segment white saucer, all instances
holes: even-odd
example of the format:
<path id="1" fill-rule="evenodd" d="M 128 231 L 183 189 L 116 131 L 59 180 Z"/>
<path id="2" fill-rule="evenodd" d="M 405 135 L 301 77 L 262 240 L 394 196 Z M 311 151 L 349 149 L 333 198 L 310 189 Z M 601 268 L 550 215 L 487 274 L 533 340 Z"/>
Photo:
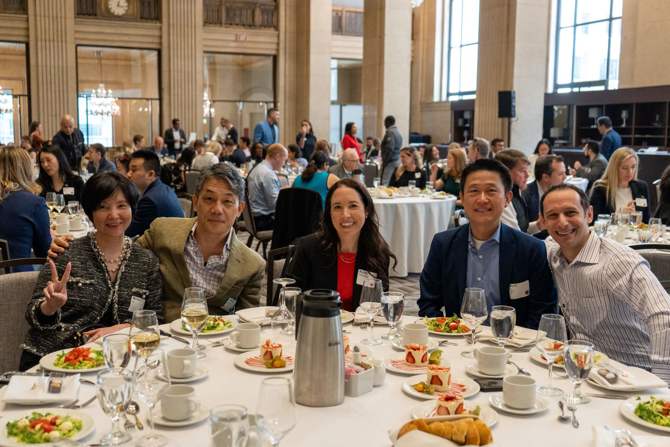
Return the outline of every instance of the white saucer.
<path id="1" fill-rule="evenodd" d="M 200 405 L 197 411 L 189 418 L 185 420 L 179 421 L 173 421 L 164 419 L 162 415 L 161 406 L 157 405 L 153 412 L 153 420 L 156 425 L 171 427 L 182 427 L 191 425 L 199 423 L 207 419 L 209 414 L 208 410 Z"/>
<path id="2" fill-rule="evenodd" d="M 436 402 L 432 400 L 423 402 L 414 407 L 410 411 L 411 417 L 414 419 L 421 419 L 438 417 L 442 420 L 454 420 L 461 419 L 464 417 L 477 417 L 482 420 L 490 429 L 497 424 L 498 420 L 496 412 L 483 404 L 485 403 L 473 402 L 468 402 L 463 405 L 468 410 L 474 410 L 478 405 L 480 408 L 480 412 L 479 416 L 465 415 L 439 416 L 433 413 L 436 407 Z"/>
<path id="3" fill-rule="evenodd" d="M 435 400 L 439 397 L 437 393 L 432 395 L 418 392 L 414 389 L 412 385 L 426 380 L 426 375 L 416 375 L 405 380 L 402 385 L 402 390 L 407 394 L 412 397 L 425 400 Z M 466 388 L 462 393 L 463 398 L 466 399 L 477 395 L 480 391 L 480 385 L 476 382 L 468 377 L 464 376 L 451 376 L 452 383 L 462 384 Z"/>
<path id="4" fill-rule="evenodd" d="M 198 381 L 207 377 L 208 375 L 208 370 L 205 368 L 200 368 L 199 366 L 196 370 L 194 375 L 190 377 L 186 378 L 178 378 L 170 377 L 170 381 L 173 383 L 189 383 Z M 157 377 L 161 380 L 166 381 L 168 380 L 162 373 L 158 373 Z"/>
<path id="5" fill-rule="evenodd" d="M 537 398 L 536 402 L 534 407 L 527 409 L 517 409 L 507 406 L 503 401 L 502 397 L 502 393 L 494 393 L 489 398 L 489 404 L 495 409 L 504 412 L 512 414 L 521 415 L 531 415 L 543 412 L 547 410 L 549 405 L 547 400 L 540 397 Z"/>
<path id="6" fill-rule="evenodd" d="M 258 350 L 260 346 L 261 345 L 250 348 L 244 348 L 237 346 L 229 337 L 224 339 L 223 340 L 223 346 L 227 349 L 231 351 L 241 353 L 256 350 Z"/>
<path id="7" fill-rule="evenodd" d="M 503 375 L 492 375 L 486 374 L 478 370 L 476 364 L 469 364 L 466 368 L 466 372 L 470 375 L 475 377 L 489 379 L 503 378 L 507 376 L 514 375 L 518 373 L 518 368 L 515 366 L 510 364 L 506 365 L 505 371 Z"/>

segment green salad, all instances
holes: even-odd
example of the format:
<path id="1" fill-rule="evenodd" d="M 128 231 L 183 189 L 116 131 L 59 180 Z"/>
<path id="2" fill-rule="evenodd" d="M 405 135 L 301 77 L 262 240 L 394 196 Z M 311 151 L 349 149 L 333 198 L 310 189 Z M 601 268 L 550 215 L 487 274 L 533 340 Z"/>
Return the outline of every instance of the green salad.
<path id="1" fill-rule="evenodd" d="M 97 368 L 104 365 L 104 355 L 102 351 L 97 349 L 93 349 L 89 347 L 76 347 L 69 351 L 65 351 L 58 353 L 53 365 L 59 368 L 77 370 Z"/>
<path id="2" fill-rule="evenodd" d="M 220 332 L 233 327 L 233 323 L 221 316 L 210 315 L 207 319 L 204 326 L 201 330 L 201 334 L 202 333 Z M 181 326 L 183 331 L 188 331 L 187 326 L 182 322 Z"/>
<path id="3" fill-rule="evenodd" d="M 6 425 L 8 437 L 15 438 L 18 443 L 37 444 L 55 442 L 65 438 L 71 438 L 76 434 L 82 430 L 83 423 L 81 419 L 67 415 L 57 415 L 50 413 L 45 413 L 33 412 L 30 416 L 8 422 Z"/>
<path id="4" fill-rule="evenodd" d="M 424 320 L 427 327 L 430 331 L 442 333 L 451 333 L 455 334 L 468 333 L 470 332 L 470 328 L 464 324 L 458 316 L 454 314 L 452 317 L 445 317 L 427 318 Z"/>
<path id="5" fill-rule="evenodd" d="M 670 401 L 665 401 L 661 399 L 658 399 L 652 396 L 649 400 L 638 403 L 634 411 L 635 415 L 644 420 L 653 424 L 665 427 L 670 427 Z M 638 401 L 642 399 L 638 397 Z"/>

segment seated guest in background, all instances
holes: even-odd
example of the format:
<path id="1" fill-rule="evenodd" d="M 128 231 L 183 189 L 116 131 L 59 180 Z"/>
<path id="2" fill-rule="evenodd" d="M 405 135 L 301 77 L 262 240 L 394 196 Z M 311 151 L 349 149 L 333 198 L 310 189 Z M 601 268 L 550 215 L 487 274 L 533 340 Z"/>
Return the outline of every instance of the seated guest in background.
<path id="1" fill-rule="evenodd" d="M 433 181 L 437 180 L 432 178 L 432 167 L 436 165 L 440 159 L 440 153 L 439 148 L 435 145 L 431 145 L 430 148 L 425 151 L 423 156 L 424 166 L 426 173 L 430 175 L 430 181 L 435 182 Z"/>
<path id="2" fill-rule="evenodd" d="M 505 142 L 503 139 L 499 138 L 493 138 L 490 143 L 491 151 L 490 157 L 493 158 L 501 151 L 505 149 Z"/>
<path id="3" fill-rule="evenodd" d="M 477 137 L 473 139 L 467 149 L 468 162 L 472 163 L 479 159 L 489 158 L 490 151 L 490 147 L 489 143 L 486 139 Z"/>
<path id="4" fill-rule="evenodd" d="M 272 229 L 274 224 L 274 216 L 277 198 L 281 187 L 281 183 L 275 171 L 279 171 L 288 159 L 288 151 L 280 144 L 272 144 L 267 149 L 267 153 L 265 159 L 252 170 L 247 177 L 249 202 L 246 206 L 250 206 L 256 229 L 260 231 Z"/>
<path id="5" fill-rule="evenodd" d="M 129 170 L 130 160 L 130 156 L 124 153 L 117 156 L 114 160 L 115 166 L 116 166 L 116 170 L 122 174 L 127 176 Z"/>
<path id="6" fill-rule="evenodd" d="M 251 153 L 249 147 L 250 138 L 243 136 L 239 138 L 239 144 L 234 150 L 231 157 L 231 162 L 239 168 L 249 160 L 251 156 Z"/>
<path id="7" fill-rule="evenodd" d="M 226 125 L 227 120 L 221 116 L 219 125 L 215 129 L 211 137 L 211 140 L 219 142 L 222 145 L 228 135 L 228 129 Z"/>
<path id="8" fill-rule="evenodd" d="M 290 266 L 288 275 L 296 280 L 295 286 L 305 290 L 317 288 L 324 288 L 338 291 L 342 300 L 342 308 L 354 312 L 359 304 L 361 292 L 366 285 L 361 285 L 363 275 L 381 280 L 384 290 L 388 290 L 390 259 L 397 260 L 379 232 L 377 216 L 375 212 L 373 202 L 365 187 L 353 179 L 343 179 L 334 184 L 326 197 L 326 203 L 322 229 L 316 233 L 298 240 L 294 257 Z"/>
<path id="9" fill-rule="evenodd" d="M 280 113 L 278 109 L 274 108 L 270 108 L 267 112 L 267 119 L 256 124 L 253 135 L 254 143 L 261 142 L 264 146 L 268 146 L 272 144 L 279 143 L 279 129 L 278 125 L 280 117 Z"/>
<path id="10" fill-rule="evenodd" d="M 553 155 L 546 155 L 536 159 L 534 175 L 535 180 L 529 184 L 521 194 L 526 203 L 527 215 L 530 222 L 538 220 L 539 215 L 539 204 L 542 196 L 550 187 L 564 183 L 566 178 L 566 169 L 564 161 L 561 156 Z"/>
<path id="11" fill-rule="evenodd" d="M 41 150 L 43 146 L 50 145 L 50 142 L 46 139 L 44 129 L 42 123 L 38 121 L 33 121 L 30 125 L 29 131 L 29 135 L 31 147 L 35 150 Z"/>
<path id="12" fill-rule="evenodd" d="M 590 191 L 594 183 L 602 177 L 606 170 L 608 162 L 606 158 L 600 154 L 599 144 L 594 141 L 588 141 L 584 147 L 584 154 L 590 160 L 586 165 L 582 165 L 579 161 L 575 161 L 574 166 L 574 174 L 575 176 L 588 179 L 588 184 L 587 191 Z"/>
<path id="13" fill-rule="evenodd" d="M 288 148 L 288 160 L 287 164 L 294 169 L 303 169 L 308 166 L 308 161 L 303 157 L 300 149 L 298 145 L 294 144 L 289 144 L 287 150 Z"/>
<path id="14" fill-rule="evenodd" d="M 227 162 L 232 162 L 232 156 L 236 147 L 236 143 L 231 139 L 227 139 L 223 144 L 223 148 L 219 157 L 220 162 L 226 161 Z"/>
<path id="15" fill-rule="evenodd" d="M 375 138 L 371 141 L 373 141 L 373 145 L 371 149 L 367 152 L 367 159 L 374 159 L 380 157 L 381 151 L 381 140 L 377 138 Z"/>
<path id="16" fill-rule="evenodd" d="M 661 177 L 660 188 L 660 196 L 658 205 L 654 215 L 657 218 L 661 218 L 664 225 L 670 225 L 670 165 L 664 171 Z"/>
<path id="17" fill-rule="evenodd" d="M 522 195 L 527 186 L 529 161 L 523 152 L 513 149 L 507 149 L 500 152 L 496 155 L 495 160 L 503 164 L 509 171 L 512 181 L 512 197 L 511 202 L 504 209 L 502 215 L 502 222 L 506 225 L 514 229 L 524 232 L 529 232 L 530 221 L 528 217 L 528 211 L 526 202 Z"/>
<path id="18" fill-rule="evenodd" d="M 72 170 L 64 154 L 60 148 L 56 146 L 50 146 L 42 149 L 38 155 L 38 159 L 40 170 L 37 181 L 42 189 L 41 196 L 46 198 L 46 193 L 51 192 L 64 195 L 66 204 L 69 201 L 80 201 L 81 194 L 84 184 L 82 178 L 75 174 Z"/>
<path id="19" fill-rule="evenodd" d="M 410 181 L 414 181 L 417 188 L 424 189 L 426 184 L 426 173 L 421 167 L 422 165 L 416 151 L 413 147 L 404 147 L 400 152 L 400 160 L 401 164 L 396 169 L 390 180 L 389 186 L 394 187 L 403 187 L 408 186 Z"/>
<path id="20" fill-rule="evenodd" d="M 32 161 L 27 152 L 17 147 L 8 146 L 0 149 L 0 238 L 8 241 L 10 258 L 29 258 L 33 256 L 38 257 L 45 257 L 51 241 L 49 216 L 47 207 L 44 199 L 38 196 L 41 187 L 33 181 Z M 31 271 L 33 267 L 27 266 L 14 267 L 14 271 Z"/>
<path id="21" fill-rule="evenodd" d="M 322 206 L 325 207 L 326 197 L 330 187 L 340 179 L 337 176 L 328 172 L 328 161 L 326 155 L 322 152 L 317 151 L 312 156 L 310 163 L 300 176 L 296 178 L 293 184 L 293 188 L 299 188 L 308 189 L 319 193 L 322 199 Z"/>
<path id="22" fill-rule="evenodd" d="M 23 345 L 21 369 L 25 370 L 37 364 L 41 357 L 56 350 L 78 346 L 87 341 L 93 341 L 107 334 L 128 326 L 134 310 L 140 309 L 155 310 L 162 321 L 161 295 L 162 291 L 158 260 L 152 253 L 133 243 L 124 233 L 130 224 L 136 199 L 135 189 L 127 178 L 116 172 L 102 172 L 88 180 L 82 195 L 82 206 L 96 231 L 70 242 L 68 249 L 54 261 L 50 260 L 42 269 L 39 275 L 32 299 L 27 308 L 26 315 L 30 328 Z"/>
<path id="23" fill-rule="evenodd" d="M 259 142 L 255 143 L 254 142 L 251 152 L 251 160 L 252 160 L 257 164 L 262 162 L 265 158 L 265 152 L 266 152 L 265 148 L 263 144 Z"/>
<path id="24" fill-rule="evenodd" d="M 87 168 L 88 172 L 92 174 L 99 172 L 114 171 L 116 170 L 115 164 L 105 158 L 106 150 L 103 144 L 95 143 L 90 145 L 86 153 L 85 157 L 89 162 Z"/>
<path id="25" fill-rule="evenodd" d="M 166 146 L 165 146 L 163 138 L 159 136 L 155 136 L 153 142 L 153 146 L 149 148 L 148 149 L 154 152 L 157 156 L 161 158 L 167 155 L 168 155 L 168 151 Z"/>
<path id="26" fill-rule="evenodd" d="M 314 151 L 317 140 L 316 136 L 314 134 L 312 126 L 309 120 L 304 119 L 301 123 L 301 127 L 299 131 L 296 136 L 296 143 L 301 150 L 302 153 L 305 160 L 310 160 L 312 155 Z"/>
<path id="27" fill-rule="evenodd" d="M 342 150 L 347 150 L 345 149 L 351 148 L 355 149 L 360 161 L 363 162 L 364 160 L 364 155 L 362 149 L 362 144 L 356 135 L 358 130 L 357 125 L 353 122 L 348 122 L 345 126 L 345 133 L 341 141 Z"/>
<path id="28" fill-rule="evenodd" d="M 613 128 L 611 119 L 606 116 L 602 116 L 596 119 L 597 124 L 597 128 L 602 137 L 600 144 L 600 152 L 605 158 L 609 160 L 614 152 L 616 150 L 622 146 L 621 136 Z"/>
<path id="29" fill-rule="evenodd" d="M 545 139 L 541 139 L 536 145 L 533 154 L 529 155 L 528 159 L 530 163 L 529 170 L 530 174 L 534 176 L 534 168 L 535 164 L 539 157 L 553 154 L 553 149 L 549 140 Z"/>
<path id="30" fill-rule="evenodd" d="M 351 148 L 343 151 L 340 162 L 335 165 L 330 167 L 328 171 L 336 176 L 340 179 L 348 178 L 352 178 L 355 171 L 361 171 L 361 167 L 358 156 L 355 149 Z"/>
<path id="31" fill-rule="evenodd" d="M 670 383 L 670 298 L 644 259 L 633 250 L 607 238 L 601 238 L 588 228 L 594 213 L 584 192 L 573 185 L 561 185 L 550 188 L 544 195 L 541 204 L 543 223 L 553 240 L 547 240 L 547 248 L 558 294 L 559 304 L 573 338 L 592 341 L 596 348 L 619 362 L 649 370 Z"/>
<path id="32" fill-rule="evenodd" d="M 510 305 L 516 309 L 516 323 L 521 326 L 536 329 L 542 314 L 556 312 L 556 299 L 553 293 L 553 284 L 548 264 L 544 243 L 533 237 L 512 229 L 501 222 L 502 211 L 512 199 L 512 181 L 509 171 L 500 163 L 494 160 L 482 159 L 467 166 L 462 175 L 461 200 L 470 223 L 434 236 L 426 263 L 420 277 L 419 315 L 430 317 L 459 314 L 465 288 L 484 288 L 489 309 L 495 305 Z"/>
<path id="33" fill-rule="evenodd" d="M 371 152 L 374 148 L 374 138 L 370 136 L 368 136 L 367 138 L 366 136 L 364 151 L 366 155 L 366 159 L 369 157 Z"/>
<path id="34" fill-rule="evenodd" d="M 83 134 L 76 126 L 74 118 L 69 114 L 62 117 L 60 124 L 60 128 L 59 132 L 55 134 L 52 140 L 52 145 L 57 146 L 62 150 L 69 165 L 72 170 L 79 172 L 81 159 L 85 151 L 85 142 Z"/>
<path id="35" fill-rule="evenodd" d="M 141 194 L 133 214 L 131 223 L 128 227 L 126 234 L 131 237 L 140 235 L 148 229 L 153 220 L 159 217 L 184 217 L 183 210 L 173 189 L 168 186 L 160 180 L 160 161 L 155 153 L 145 150 L 135 151 L 131 156 L 128 176 Z"/>
<path id="36" fill-rule="evenodd" d="M 467 156 L 465 150 L 458 145 L 458 147 L 451 147 L 451 144 L 447 154 L 447 163 L 443 170 L 438 170 L 436 176 L 437 178 L 434 183 L 434 187 L 436 191 L 443 191 L 458 197 L 460 195 L 461 177 L 463 171 L 466 166 L 467 160 Z"/>
<path id="37" fill-rule="evenodd" d="M 144 149 L 145 143 L 145 137 L 139 134 L 137 134 L 133 136 L 132 143 L 132 152 L 139 150 Z"/>
<path id="38" fill-rule="evenodd" d="M 191 165 L 191 169 L 195 170 L 200 171 L 207 169 L 214 165 L 219 163 L 219 159 L 214 153 L 209 151 L 206 144 L 201 140 L 196 140 L 193 145 L 196 154 Z M 214 144 L 218 145 L 218 142 L 210 142 L 213 146 Z"/>
<path id="39" fill-rule="evenodd" d="M 333 159 L 331 153 L 332 155 L 332 148 L 329 142 L 325 139 L 321 139 L 316 142 L 315 148 L 315 152 L 321 152 L 325 154 L 328 159 L 328 163 L 331 167 L 337 164 L 337 160 Z"/>
<path id="40" fill-rule="evenodd" d="M 647 183 L 637 179 L 638 156 L 634 150 L 628 147 L 622 147 L 613 152 L 605 173 L 602 178 L 594 183 L 591 193 L 590 203 L 594 210 L 594 215 L 623 212 L 628 213 L 638 211 L 642 212 L 642 219 L 644 223 L 648 223 L 650 215 L 649 204 L 649 195 Z"/>

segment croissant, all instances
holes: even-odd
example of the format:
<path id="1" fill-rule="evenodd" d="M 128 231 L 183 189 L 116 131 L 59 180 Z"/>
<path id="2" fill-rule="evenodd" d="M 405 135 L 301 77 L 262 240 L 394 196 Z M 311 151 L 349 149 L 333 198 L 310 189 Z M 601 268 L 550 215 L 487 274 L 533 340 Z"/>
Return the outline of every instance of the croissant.
<path id="1" fill-rule="evenodd" d="M 454 421 L 434 421 L 419 419 L 404 424 L 399 431 L 398 438 L 411 431 L 417 430 L 432 434 L 454 442 L 460 445 L 486 445 L 492 442 L 492 435 L 490 429 L 485 423 L 478 419 L 465 418 Z"/>

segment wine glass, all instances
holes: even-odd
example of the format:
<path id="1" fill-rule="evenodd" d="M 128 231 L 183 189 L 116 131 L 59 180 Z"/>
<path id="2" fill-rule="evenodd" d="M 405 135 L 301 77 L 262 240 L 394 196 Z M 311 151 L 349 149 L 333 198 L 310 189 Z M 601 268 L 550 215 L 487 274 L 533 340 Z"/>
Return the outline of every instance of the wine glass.
<path id="1" fill-rule="evenodd" d="M 213 447 L 224 446 L 237 446 L 246 445 L 248 439 L 249 429 L 248 413 L 247 408 L 241 405 L 220 405 L 210 409 L 210 443 Z"/>
<path id="2" fill-rule="evenodd" d="M 567 400 L 574 404 L 583 404 L 587 403 L 591 400 L 581 393 L 581 385 L 583 380 L 587 378 L 594 363 L 594 345 L 588 341 L 576 340 L 572 340 L 567 342 L 564 356 L 565 360 L 565 368 L 568 376 L 571 380 L 573 384 L 573 391 Z"/>
<path id="3" fill-rule="evenodd" d="M 607 231 L 609 226 L 609 219 L 607 220 L 602 219 L 601 220 L 600 215 L 597 220 L 594 223 L 594 232 L 600 237 L 604 237 L 607 235 Z"/>
<path id="4" fill-rule="evenodd" d="M 293 392 L 293 384 L 291 379 L 286 377 L 270 377 L 264 379 L 261 385 L 257 407 L 256 411 L 257 415 L 263 418 L 258 422 L 269 434 L 273 446 L 278 446 L 283 437 L 296 426 L 296 415 L 295 402 Z"/>
<path id="5" fill-rule="evenodd" d="M 499 346 L 504 347 L 506 338 L 508 340 L 513 336 L 516 320 L 516 315 L 515 308 L 510 306 L 497 305 L 492 307 L 490 318 L 490 323 L 493 334 Z"/>
<path id="6" fill-rule="evenodd" d="M 168 441 L 166 437 L 156 432 L 154 424 L 153 411 L 161 396 L 165 389 L 170 385 L 157 377 L 156 369 L 147 369 L 144 376 L 144 380 L 138 382 L 135 386 L 135 392 L 137 396 L 147 407 L 147 417 L 150 428 L 150 432 L 139 439 L 137 445 L 149 447 L 158 447 L 166 445 Z"/>
<path id="7" fill-rule="evenodd" d="M 67 204 L 67 209 L 69 214 L 71 215 L 75 215 L 79 214 L 80 210 L 80 205 L 78 201 L 68 201 Z"/>
<path id="8" fill-rule="evenodd" d="M 402 293 L 389 291 L 382 294 L 381 301 L 383 314 L 390 328 L 388 333 L 381 338 L 392 340 L 398 335 L 396 325 L 402 316 L 404 308 L 404 296 Z"/>
<path id="9" fill-rule="evenodd" d="M 473 347 L 476 342 L 476 329 L 488 318 L 488 307 L 484 289 L 478 288 L 466 288 L 464 294 L 460 311 L 461 317 L 467 324 L 471 332 L 471 343 Z M 474 349 L 462 352 L 461 355 L 465 357 L 469 357 L 473 355 Z"/>
<path id="10" fill-rule="evenodd" d="M 138 355 L 144 359 L 144 366 L 147 367 L 148 363 L 148 358 L 152 353 L 160 344 L 160 334 L 156 312 L 152 310 L 138 310 L 133 313 L 132 322 L 132 326 L 136 328 L 137 332 L 131 336 L 131 341 Z"/>
<path id="11" fill-rule="evenodd" d="M 285 287 L 282 289 L 284 301 L 284 309 L 283 316 L 285 319 L 286 323 L 282 333 L 290 336 L 295 334 L 296 310 L 296 303 L 298 298 L 302 291 L 299 287 Z"/>
<path id="12" fill-rule="evenodd" d="M 373 188 L 378 189 L 381 183 L 381 181 L 380 177 L 374 177 L 373 182 Z"/>
<path id="13" fill-rule="evenodd" d="M 192 339 L 190 344 L 190 348 L 197 352 L 199 358 L 205 358 L 204 347 L 198 344 L 198 336 L 207 321 L 208 315 L 208 306 L 203 287 L 189 287 L 184 290 L 181 312 L 181 320 L 192 335 Z"/>
<path id="14" fill-rule="evenodd" d="M 561 389 L 553 386 L 553 367 L 557 358 L 562 355 L 565 349 L 565 343 L 567 339 L 567 334 L 565 320 L 563 316 L 558 314 L 544 314 L 541 318 L 537 332 L 536 345 L 537 348 L 548 362 L 548 373 L 549 381 L 548 385 L 539 387 L 538 392 L 546 396 L 561 396 L 563 393 Z"/>
<path id="15" fill-rule="evenodd" d="M 131 440 L 131 436 L 123 430 L 120 420 L 121 413 L 130 396 L 132 385 L 132 377 L 129 373 L 108 369 L 100 372 L 97 376 L 97 395 L 101 408 L 106 414 L 111 415 L 112 423 L 112 430 L 100 440 L 102 444 L 114 446 L 123 444 Z"/>
<path id="16" fill-rule="evenodd" d="M 381 280 L 374 280 L 374 287 L 363 287 L 361 293 L 359 304 L 359 306 L 363 313 L 369 317 L 369 323 L 368 336 L 361 343 L 369 345 L 378 345 L 382 343 L 382 341 L 379 337 L 375 338 L 373 330 L 375 316 L 377 315 L 382 308 L 381 300 L 383 292 L 383 285 Z"/>
<path id="17" fill-rule="evenodd" d="M 65 199 L 63 194 L 56 194 L 55 200 L 53 205 L 55 210 L 57 213 L 61 213 L 65 207 Z"/>
<path id="18" fill-rule="evenodd" d="M 649 218 L 649 227 L 652 236 L 652 240 L 656 242 L 661 241 L 663 237 L 663 226 L 661 218 Z"/>
<path id="19" fill-rule="evenodd" d="M 132 355 L 132 348 L 129 334 L 124 334 L 116 333 L 105 336 L 102 341 L 104 357 L 107 367 L 118 372 L 126 368 Z"/>
<path id="20" fill-rule="evenodd" d="M 46 195 L 46 203 L 49 209 L 53 212 L 55 209 L 56 202 L 56 198 L 57 194 L 54 192 L 47 192 Z"/>

